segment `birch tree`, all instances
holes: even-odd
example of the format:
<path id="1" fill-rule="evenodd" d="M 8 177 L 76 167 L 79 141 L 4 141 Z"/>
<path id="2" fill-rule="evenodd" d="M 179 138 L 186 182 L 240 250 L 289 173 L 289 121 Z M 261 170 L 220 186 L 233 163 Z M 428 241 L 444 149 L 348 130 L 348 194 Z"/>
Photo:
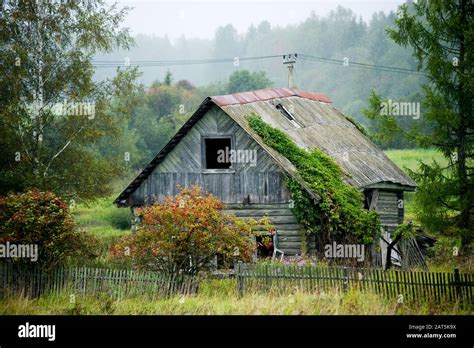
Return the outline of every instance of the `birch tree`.
<path id="1" fill-rule="evenodd" d="M 32 187 L 52 191 L 64 197 L 77 197 L 90 198 L 107 193 L 110 188 L 110 180 L 120 169 L 120 160 L 101 156 L 94 144 L 102 138 L 107 137 L 119 139 L 122 118 L 127 116 L 129 96 L 133 94 L 135 86 L 133 82 L 138 72 L 130 68 L 124 56 L 124 67 L 118 69 L 115 78 L 98 83 L 93 80 L 94 68 L 91 58 L 98 52 L 110 52 L 116 48 L 129 48 L 133 43 L 127 29 L 119 26 L 129 9 L 107 4 L 103 1 L 0 1 L 0 144 L 2 151 L 0 162 L 0 192 L 19 191 Z"/>

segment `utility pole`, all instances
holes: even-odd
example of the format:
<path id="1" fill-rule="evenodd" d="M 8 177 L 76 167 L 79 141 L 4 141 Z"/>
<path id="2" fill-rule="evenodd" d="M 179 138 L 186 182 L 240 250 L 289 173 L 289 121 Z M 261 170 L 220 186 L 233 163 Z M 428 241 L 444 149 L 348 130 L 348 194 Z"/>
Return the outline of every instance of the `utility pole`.
<path id="1" fill-rule="evenodd" d="M 283 64 L 288 66 L 288 88 L 293 88 L 295 87 L 294 82 L 294 74 L 293 76 L 294 68 L 294 64 L 296 63 L 297 53 L 292 53 L 294 54 L 289 54 L 283 55 Z"/>

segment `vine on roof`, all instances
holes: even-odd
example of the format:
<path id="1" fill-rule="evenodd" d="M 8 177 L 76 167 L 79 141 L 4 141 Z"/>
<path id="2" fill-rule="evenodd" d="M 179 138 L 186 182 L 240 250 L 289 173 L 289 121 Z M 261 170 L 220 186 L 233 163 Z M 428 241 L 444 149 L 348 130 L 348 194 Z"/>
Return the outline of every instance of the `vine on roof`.
<path id="1" fill-rule="evenodd" d="M 296 168 L 302 179 L 308 184 L 310 189 L 322 198 L 317 204 L 295 179 L 289 177 L 288 188 L 291 193 L 294 204 L 293 211 L 299 223 L 303 225 L 309 234 L 314 233 L 321 242 L 336 241 L 369 244 L 374 243 L 380 232 L 380 227 L 378 216 L 375 212 L 364 209 L 363 204 L 363 195 L 355 188 L 346 183 L 343 179 L 343 172 L 333 160 L 318 149 L 307 151 L 297 146 L 284 132 L 269 125 L 256 113 L 252 113 L 246 117 L 250 127 L 261 137 L 264 142 L 289 160 Z"/>

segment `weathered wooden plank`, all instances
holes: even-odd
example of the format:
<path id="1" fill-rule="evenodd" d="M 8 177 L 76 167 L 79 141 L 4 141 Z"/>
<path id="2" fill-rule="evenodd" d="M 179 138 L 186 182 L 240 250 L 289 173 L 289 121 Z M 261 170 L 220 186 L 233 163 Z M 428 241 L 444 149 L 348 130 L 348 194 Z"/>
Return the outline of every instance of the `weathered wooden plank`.
<path id="1" fill-rule="evenodd" d="M 268 204 L 265 204 L 253 203 L 249 205 L 244 205 L 240 202 L 238 203 L 230 203 L 226 204 L 226 209 L 237 210 L 249 210 L 247 209 L 254 210 L 258 209 L 267 210 L 273 210 L 288 209 L 289 207 L 289 203 L 287 202 L 280 202 Z"/>
<path id="2" fill-rule="evenodd" d="M 279 224 L 277 227 L 277 232 L 284 233 L 284 231 L 300 231 L 301 229 L 301 225 L 297 224 L 293 224 L 289 223 L 290 224 Z"/>
<path id="3" fill-rule="evenodd" d="M 223 211 L 226 212 L 235 214 L 238 217 L 254 217 L 271 216 L 294 216 L 291 210 L 289 209 L 253 209 L 247 209 L 244 208 L 240 209 L 227 209 Z"/>
<path id="4" fill-rule="evenodd" d="M 205 134 L 233 134 L 235 138 L 235 146 L 237 150 L 257 151 L 257 166 L 253 166 L 249 163 L 234 163 L 235 172 L 230 177 L 220 173 L 214 178 L 206 178 L 200 180 L 207 190 L 220 198 L 225 202 L 232 203 L 241 203 L 243 198 L 250 195 L 252 201 L 259 203 L 281 203 L 289 200 L 289 193 L 284 182 L 284 175 L 279 166 L 275 162 L 246 132 L 221 110 L 210 111 L 192 127 L 175 147 L 154 170 L 152 174 L 138 187 L 132 195 L 134 202 L 147 202 L 146 197 L 156 195 L 160 201 L 167 195 L 174 193 L 175 184 L 186 182 L 188 173 L 201 174 L 201 136 Z M 174 183 L 170 173 L 179 173 L 183 174 L 181 181 Z M 158 178 L 154 175 L 158 173 L 167 174 Z M 157 179 L 162 182 L 156 183 Z"/>
<path id="5" fill-rule="evenodd" d="M 287 235 L 283 236 L 279 234 L 278 237 L 278 242 L 279 246 L 286 245 L 285 243 L 290 242 L 297 242 L 299 246 L 301 242 L 301 237 L 299 234 L 291 235 Z"/>

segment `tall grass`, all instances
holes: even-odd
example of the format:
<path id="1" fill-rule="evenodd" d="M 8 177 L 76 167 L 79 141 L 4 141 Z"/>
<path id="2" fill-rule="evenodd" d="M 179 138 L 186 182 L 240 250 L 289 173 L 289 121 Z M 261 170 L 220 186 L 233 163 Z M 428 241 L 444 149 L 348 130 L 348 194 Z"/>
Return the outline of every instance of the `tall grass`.
<path id="1" fill-rule="evenodd" d="M 92 227 L 105 226 L 118 230 L 130 230 L 131 213 L 129 209 L 125 208 L 117 208 L 113 203 L 113 197 L 106 197 L 90 203 L 85 204 L 80 204 L 72 210 L 75 221 L 81 226 L 87 229 Z"/>
<path id="2" fill-rule="evenodd" d="M 80 228 L 93 235 L 100 241 L 96 247 L 99 254 L 96 259 L 88 262 L 85 266 L 92 267 L 109 267 L 120 266 L 112 259 L 109 251 L 111 246 L 117 242 L 120 237 L 130 233 L 130 225 L 131 213 L 129 209 L 123 208 L 118 208 L 112 204 L 114 197 L 110 196 L 90 203 L 81 203 L 72 209 L 73 218 Z"/>
<path id="3" fill-rule="evenodd" d="M 71 302 L 70 294 L 66 293 L 59 296 L 45 296 L 38 299 L 31 299 L 20 297 L 6 301 L 0 301 L 0 314 L 25 314 L 29 315 L 40 314 L 64 314 L 68 315 L 81 314 L 118 314 L 131 315 L 142 314 L 147 315 L 158 314 L 181 315 L 257 315 L 261 314 L 276 315 L 324 315 L 377 314 L 381 315 L 402 314 L 473 314 L 473 307 L 462 307 L 458 304 L 438 304 L 420 301 L 413 303 L 398 303 L 396 299 L 386 299 L 374 293 L 355 290 L 344 292 L 336 290 L 308 293 L 294 290 L 280 295 L 269 293 L 249 293 L 242 297 L 238 297 L 234 279 L 208 279 L 202 282 L 198 295 L 189 296 L 175 296 L 154 301 L 150 301 L 143 298 L 132 298 L 115 301 L 105 296 L 89 297 L 76 297 L 75 301 Z"/>

